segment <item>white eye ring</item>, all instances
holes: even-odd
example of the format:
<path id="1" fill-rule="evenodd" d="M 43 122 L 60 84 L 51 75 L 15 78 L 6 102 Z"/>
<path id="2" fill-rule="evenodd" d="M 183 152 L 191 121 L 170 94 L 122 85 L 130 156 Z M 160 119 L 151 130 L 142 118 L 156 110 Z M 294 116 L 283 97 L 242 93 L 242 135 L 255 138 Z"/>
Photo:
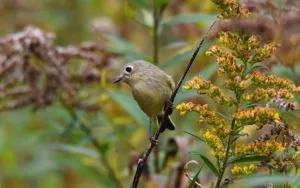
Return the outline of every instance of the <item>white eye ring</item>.
<path id="1" fill-rule="evenodd" d="M 127 73 L 131 73 L 133 69 L 133 66 L 130 65 L 126 67 L 125 70 Z"/>

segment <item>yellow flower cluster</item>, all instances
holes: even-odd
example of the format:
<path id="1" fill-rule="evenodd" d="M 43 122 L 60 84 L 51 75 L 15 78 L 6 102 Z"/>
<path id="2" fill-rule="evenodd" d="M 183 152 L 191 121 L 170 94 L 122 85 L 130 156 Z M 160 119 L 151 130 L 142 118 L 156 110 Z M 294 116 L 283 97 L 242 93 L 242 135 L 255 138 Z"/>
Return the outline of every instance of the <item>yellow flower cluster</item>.
<path id="1" fill-rule="evenodd" d="M 233 56 L 223 50 L 222 47 L 218 46 L 214 45 L 216 46 L 211 46 L 209 50 L 206 53 L 206 55 L 212 56 L 216 56 L 217 57 L 217 61 L 220 67 L 219 68 L 218 72 L 219 74 L 226 73 L 229 78 L 232 79 L 236 78 L 240 73 L 244 71 L 244 65 L 242 64 L 238 64 Z"/>
<path id="2" fill-rule="evenodd" d="M 261 47 L 257 48 L 254 49 L 254 51 L 253 55 L 249 58 L 248 58 L 247 62 L 251 64 L 252 64 L 263 61 L 264 60 L 268 58 L 272 55 L 276 48 L 276 44 L 274 43 L 268 43 Z"/>
<path id="3" fill-rule="evenodd" d="M 199 116 L 197 123 L 206 123 L 213 126 L 212 133 L 221 137 L 225 137 L 230 134 L 231 130 L 227 128 L 227 124 L 225 119 L 220 118 L 215 115 L 217 115 L 215 110 L 213 111 L 208 110 L 208 106 L 207 104 L 203 105 L 196 105 L 191 102 L 185 103 L 184 102 L 178 105 L 177 105 L 176 109 L 180 111 L 180 115 L 184 115 L 188 112 L 194 111 L 192 112 L 197 112 Z"/>
<path id="4" fill-rule="evenodd" d="M 214 111 L 210 111 L 208 110 L 208 106 L 207 104 L 203 105 L 195 105 L 194 103 L 190 102 L 186 103 L 184 102 L 182 103 L 178 105 L 177 105 L 176 109 L 180 111 L 180 115 L 185 115 L 187 111 L 188 112 L 195 111 L 193 112 L 201 113 L 203 115 L 212 117 L 216 116 L 216 112 Z"/>
<path id="5" fill-rule="evenodd" d="M 235 18 L 240 16 L 244 16 L 246 17 L 250 15 L 250 12 L 246 9 L 243 8 L 239 6 L 238 2 L 235 0 L 210 0 L 217 5 L 220 11 L 220 13 L 218 16 L 218 18 L 223 19 L 231 18 Z"/>
<path id="6" fill-rule="evenodd" d="M 234 165 L 234 166 L 231 170 L 232 175 L 234 178 L 238 178 L 245 175 L 250 175 L 258 168 L 253 164 L 249 164 L 251 165 L 240 166 Z"/>
<path id="7" fill-rule="evenodd" d="M 281 78 L 274 75 L 269 75 L 267 76 L 259 72 L 256 71 L 252 73 L 251 81 L 255 84 L 259 84 L 273 87 L 290 90 L 290 91 L 295 92 L 300 92 L 300 87 L 296 87 L 292 82 L 292 81 L 286 78 Z"/>
<path id="8" fill-rule="evenodd" d="M 234 51 L 232 55 L 236 57 L 236 58 L 240 58 L 243 61 L 247 62 L 251 64 L 263 61 L 265 59 L 270 58 L 272 54 L 276 48 L 276 44 L 274 43 L 270 43 L 263 45 L 265 46 L 260 47 L 261 41 L 260 37 L 256 35 L 251 36 L 245 43 L 238 34 L 229 32 L 220 32 L 219 37 L 219 41 L 225 46 Z"/>
<path id="9" fill-rule="evenodd" d="M 220 144 L 220 140 L 218 136 L 211 133 L 211 132 L 207 131 L 204 135 L 205 140 L 206 139 L 207 146 L 208 145 L 212 150 L 211 154 L 217 158 L 217 159 L 222 160 L 225 158 L 226 152 L 225 153 L 224 148 L 222 144 Z"/>
<path id="10" fill-rule="evenodd" d="M 234 153 L 235 157 L 242 157 L 252 155 L 270 155 L 276 152 L 279 152 L 283 150 L 284 148 L 281 143 L 274 140 L 272 141 L 266 141 L 268 142 L 262 141 L 256 141 L 249 144 L 245 145 L 236 144 L 234 149 Z"/>
<path id="11" fill-rule="evenodd" d="M 242 99 L 246 101 L 255 102 L 262 100 L 269 100 L 276 96 L 277 96 L 280 98 L 288 99 L 292 99 L 294 97 L 292 93 L 291 94 L 288 90 L 282 89 L 281 89 L 277 92 L 276 93 L 276 89 L 272 88 L 262 89 L 264 88 L 258 88 L 253 91 L 254 92 L 248 93 L 246 93 L 242 95 Z"/>
<path id="12" fill-rule="evenodd" d="M 220 104 L 224 104 L 230 106 L 232 105 L 232 101 L 230 97 L 225 97 L 222 90 L 220 89 L 209 81 L 205 81 L 201 76 L 199 77 L 193 77 L 191 80 L 187 81 L 183 87 L 183 90 L 189 90 L 193 89 L 198 91 L 198 94 L 206 94 L 216 101 L 216 103 Z"/>
<path id="13" fill-rule="evenodd" d="M 272 98 L 276 95 L 276 90 L 273 88 L 264 89 L 262 88 L 258 88 L 256 89 L 252 92 L 250 93 L 246 93 L 242 95 L 242 99 L 246 101 L 256 102 L 262 100 L 268 100 Z"/>
<path id="14" fill-rule="evenodd" d="M 279 98 L 290 99 L 294 98 L 294 95 L 287 90 L 285 89 L 280 89 L 277 93 L 277 94 Z"/>
<path id="15" fill-rule="evenodd" d="M 259 43 L 258 37 L 253 37 L 255 36 L 250 37 L 246 43 L 244 42 L 238 34 L 229 32 L 220 32 L 219 37 L 219 39 L 220 43 L 221 43 L 228 48 L 234 51 L 232 54 L 234 56 L 243 60 L 249 58 L 251 53 L 254 46 L 258 47 Z"/>
<path id="16" fill-rule="evenodd" d="M 272 121 L 276 123 L 278 123 L 280 122 L 280 118 L 278 113 L 272 108 L 264 107 L 256 107 L 254 108 L 242 110 L 240 108 L 235 114 L 234 112 L 233 116 L 236 120 L 236 125 L 239 127 L 243 127 L 247 125 L 251 125 L 264 126 L 267 122 Z"/>
<path id="17" fill-rule="evenodd" d="M 255 49 L 259 47 L 261 43 L 261 38 L 257 35 L 252 35 L 252 36 L 248 38 L 247 42 L 247 46 L 249 50 L 251 50 Z"/>

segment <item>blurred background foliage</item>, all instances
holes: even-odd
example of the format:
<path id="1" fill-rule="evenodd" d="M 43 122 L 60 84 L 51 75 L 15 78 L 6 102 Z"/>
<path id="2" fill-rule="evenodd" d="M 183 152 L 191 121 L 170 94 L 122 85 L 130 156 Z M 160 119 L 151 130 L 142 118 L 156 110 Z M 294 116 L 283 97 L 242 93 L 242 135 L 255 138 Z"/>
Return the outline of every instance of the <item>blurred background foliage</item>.
<path id="1" fill-rule="evenodd" d="M 129 61 L 142 59 L 154 62 L 154 32 L 158 34 L 158 57 L 155 63 L 178 80 L 186 64 L 207 28 L 216 18 L 216 8 L 210 0 L 171 0 L 156 0 L 156 5 L 159 9 L 167 3 L 156 32 L 153 23 L 153 10 L 152 1 L 142 0 L 70 0 L 0 0 L 0 32 L 1 38 L 23 30 L 26 26 L 31 25 L 55 34 L 54 46 L 80 45 L 88 41 L 94 41 L 102 50 L 93 63 L 73 57 L 64 68 L 68 70 L 68 74 L 78 73 L 87 63 L 88 70 L 94 71 L 92 81 L 82 82 L 76 88 L 76 99 L 93 105 L 93 109 L 75 106 L 65 98 L 61 100 L 60 95 L 64 95 L 63 90 L 57 90 L 57 96 L 48 104 L 41 106 L 29 104 L 0 111 L 0 187 L 117 187 L 129 187 L 133 177 L 135 163 L 149 143 L 147 134 L 148 120 L 132 98 L 129 88 L 125 84 L 113 85 L 112 81 L 119 72 L 121 66 Z M 141 187 L 151 187 L 159 185 L 159 187 L 184 187 L 189 184 L 182 171 L 183 165 L 190 159 L 200 160 L 198 156 L 186 155 L 192 151 L 201 152 L 209 157 L 209 150 L 207 146 L 182 131 L 186 131 L 198 135 L 206 130 L 206 126 L 195 123 L 197 117 L 190 115 L 180 118 L 178 112 L 174 112 L 173 119 L 177 127 L 176 131 L 164 133 L 159 142 L 159 148 L 151 155 Z M 298 86 L 300 82 L 300 70 L 298 43 L 292 40 L 294 47 L 287 52 L 283 50 L 278 52 L 281 61 L 275 60 L 267 62 L 270 71 L 277 75 L 291 78 Z M 211 41 L 206 41 L 186 79 L 196 75 L 202 75 L 204 79 L 210 79 L 222 87 L 222 79 L 216 77 L 217 66 L 214 59 L 204 55 Z M 284 26 L 280 25 L 282 1 L 277 1 L 266 1 L 268 6 L 257 7 L 256 16 L 266 18 L 279 29 Z M 207 97 L 198 97 L 196 93 L 179 91 L 175 104 L 187 100 L 197 103 L 208 103 L 213 108 L 218 107 Z M 202 169 L 200 182 L 207 185 L 212 179 L 212 174 L 206 169 Z M 295 127 L 299 114 L 290 117 L 291 125 Z M 268 35 L 269 30 L 262 30 L 263 34 Z M 1 105 L 7 101 L 1 97 Z M 279 36 L 284 32 L 278 32 L 273 35 Z M 256 138 L 248 129 L 250 137 Z M 298 31 L 293 37 L 299 37 Z M 219 110 L 226 113 L 226 109 Z"/>

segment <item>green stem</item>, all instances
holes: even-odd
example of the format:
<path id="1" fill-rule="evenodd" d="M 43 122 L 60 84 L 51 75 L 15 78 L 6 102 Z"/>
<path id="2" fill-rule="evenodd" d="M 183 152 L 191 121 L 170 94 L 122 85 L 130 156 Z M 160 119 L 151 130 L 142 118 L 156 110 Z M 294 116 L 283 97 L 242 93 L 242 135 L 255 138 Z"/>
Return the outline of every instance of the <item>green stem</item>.
<path id="1" fill-rule="evenodd" d="M 154 20 L 153 27 L 153 61 L 155 65 L 158 65 L 159 64 L 158 49 L 158 30 L 160 19 L 159 11 L 158 10 L 155 3 L 155 0 L 153 0 L 153 22 Z"/>
<path id="2" fill-rule="evenodd" d="M 225 157 L 223 161 L 223 163 L 220 174 L 217 181 L 215 188 L 219 188 L 221 184 L 223 176 L 227 166 L 229 154 L 231 148 L 231 144 L 233 135 L 231 134 L 230 134 L 228 140 L 226 152 Z M 234 127 L 236 119 L 234 117 L 231 124 L 231 133 L 233 132 Z"/>
<path id="3" fill-rule="evenodd" d="M 62 104 L 68 112 L 74 121 L 78 122 L 80 130 L 86 134 L 86 136 L 90 138 L 91 142 L 97 151 L 100 155 L 99 159 L 100 159 L 102 163 L 108 172 L 108 174 L 109 176 L 118 188 L 122 188 L 123 187 L 120 181 L 114 171 L 112 166 L 110 164 L 102 150 L 101 144 L 99 143 L 97 139 L 96 139 L 92 136 L 92 132 L 87 125 L 84 124 L 77 115 L 74 111 L 73 109 L 63 102 L 62 103 Z"/>

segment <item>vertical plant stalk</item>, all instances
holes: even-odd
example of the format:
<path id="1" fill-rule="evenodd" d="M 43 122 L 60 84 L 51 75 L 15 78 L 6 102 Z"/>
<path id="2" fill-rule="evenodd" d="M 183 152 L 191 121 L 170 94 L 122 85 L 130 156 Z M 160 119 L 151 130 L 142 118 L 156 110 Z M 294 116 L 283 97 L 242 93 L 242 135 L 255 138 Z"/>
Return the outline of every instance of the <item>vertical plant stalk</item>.
<path id="1" fill-rule="evenodd" d="M 171 102 L 173 103 L 177 93 L 185 77 L 193 63 L 199 51 L 202 46 L 204 41 L 206 38 L 208 33 L 212 28 L 214 26 L 215 22 L 213 22 L 213 23 L 209 28 L 204 36 L 198 45 L 191 58 L 178 83 L 177 84 L 177 85 L 171 96 L 170 101 Z M 131 188 L 137 188 L 139 181 L 148 157 L 152 151 L 152 150 L 155 145 L 154 143 L 150 142 L 150 144 L 144 154 L 142 159 L 139 159 L 138 164 L 134 178 L 132 183 Z M 162 121 L 160 122 L 159 127 L 158 129 L 154 135 L 154 139 L 157 140 L 158 140 L 159 136 L 161 133 L 165 120 L 167 117 L 167 116 L 171 114 L 173 109 L 169 106 L 168 105 L 164 113 L 164 117 Z"/>
<path id="2" fill-rule="evenodd" d="M 215 187 L 218 188 L 220 187 L 222 180 L 224 174 L 227 166 L 229 154 L 231 148 L 232 138 L 233 137 L 232 132 L 233 132 L 236 119 L 234 117 L 231 124 L 231 131 L 232 131 L 230 135 L 229 136 L 227 146 L 225 157 L 223 161 L 222 168 L 222 169 L 219 176 Z"/>
<path id="3" fill-rule="evenodd" d="M 160 21 L 160 14 L 159 16 L 157 8 L 155 4 L 155 0 L 153 0 L 153 23 L 154 21 L 153 26 L 153 61 L 155 65 L 158 65 L 159 64 L 158 49 L 158 29 Z"/>
<path id="4" fill-rule="evenodd" d="M 153 0 L 153 35 L 152 41 L 153 45 L 153 63 L 156 65 L 160 64 L 159 63 L 159 31 L 161 19 L 164 12 L 167 6 L 167 4 L 162 5 L 161 7 L 157 7 L 156 2 L 156 0 Z"/>
<path id="5" fill-rule="evenodd" d="M 99 143 L 97 139 L 96 139 L 92 136 L 92 132 L 87 125 L 84 124 L 77 115 L 73 109 L 63 102 L 61 103 L 68 112 L 72 118 L 73 122 L 77 122 L 81 131 L 85 133 L 88 138 L 90 138 L 90 140 L 92 144 L 100 155 L 99 159 L 100 159 L 103 165 L 106 169 L 108 172 L 109 177 L 110 177 L 118 188 L 122 188 L 123 187 L 120 181 L 114 171 L 112 166 L 111 166 L 109 162 L 105 156 L 101 148 L 102 148 L 101 144 Z"/>
<path id="6" fill-rule="evenodd" d="M 153 39 L 153 63 L 156 65 L 160 64 L 159 63 L 159 36 L 158 31 L 160 26 L 160 22 L 164 11 L 167 5 L 167 4 L 159 8 L 156 6 L 155 1 L 157 0 L 153 0 Z M 154 150 L 154 164 L 155 172 L 158 173 L 160 172 L 159 161 L 159 148 L 157 145 Z"/>

